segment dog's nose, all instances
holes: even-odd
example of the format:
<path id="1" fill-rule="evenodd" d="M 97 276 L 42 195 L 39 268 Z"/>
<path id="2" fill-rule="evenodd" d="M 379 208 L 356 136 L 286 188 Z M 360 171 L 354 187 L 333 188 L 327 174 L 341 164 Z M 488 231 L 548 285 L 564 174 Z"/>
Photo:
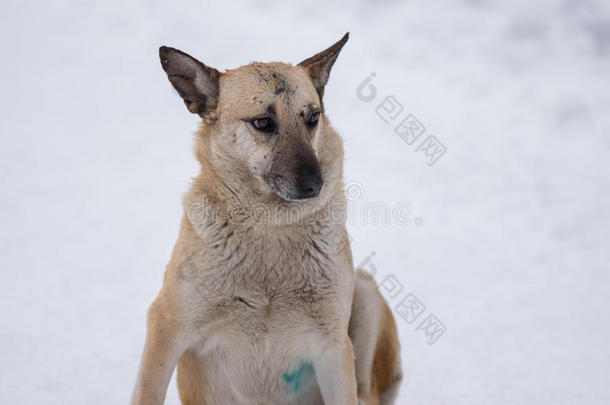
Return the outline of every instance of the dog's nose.
<path id="1" fill-rule="evenodd" d="M 298 173 L 296 179 L 296 186 L 300 199 L 305 199 L 318 197 L 324 183 L 321 174 L 319 167 L 307 165 L 301 168 Z"/>

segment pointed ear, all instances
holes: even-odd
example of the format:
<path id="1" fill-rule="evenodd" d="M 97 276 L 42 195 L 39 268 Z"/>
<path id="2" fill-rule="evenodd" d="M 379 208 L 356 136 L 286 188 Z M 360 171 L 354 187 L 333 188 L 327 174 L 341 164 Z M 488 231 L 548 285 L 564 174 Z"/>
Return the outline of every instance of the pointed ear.
<path id="1" fill-rule="evenodd" d="M 324 88 L 328 81 L 331 69 L 341 50 L 349 38 L 349 33 L 346 33 L 339 41 L 327 49 L 299 63 L 298 66 L 302 67 L 307 71 L 321 100 L 325 89 Z"/>
<path id="2" fill-rule="evenodd" d="M 167 74 L 170 81 L 179 94 L 183 99 L 189 111 L 202 117 L 207 120 L 213 120 L 219 94 L 219 80 L 222 74 L 217 70 L 207 66 L 201 62 L 180 50 L 163 46 L 158 49 L 162 67 Z"/>

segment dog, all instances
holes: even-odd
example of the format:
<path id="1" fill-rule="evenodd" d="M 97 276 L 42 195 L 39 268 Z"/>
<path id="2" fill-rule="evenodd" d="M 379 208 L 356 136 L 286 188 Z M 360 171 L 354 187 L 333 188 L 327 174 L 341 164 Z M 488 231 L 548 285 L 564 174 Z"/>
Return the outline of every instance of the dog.
<path id="1" fill-rule="evenodd" d="M 203 118 L 196 136 L 196 156 L 202 168 L 184 199 L 184 213 L 178 238 L 166 271 L 162 289 L 148 310 L 146 339 L 132 405 L 162 405 L 175 366 L 179 393 L 183 405 L 306 405 L 366 405 L 394 403 L 401 377 L 400 350 L 395 321 L 373 278 L 362 270 L 354 270 L 345 222 L 346 202 L 342 183 L 343 149 L 339 135 L 331 128 L 322 101 L 331 68 L 348 38 L 348 33 L 338 43 L 294 66 L 286 63 L 253 63 L 222 73 L 177 49 L 163 46 L 159 51 L 162 68 L 190 111 Z"/>

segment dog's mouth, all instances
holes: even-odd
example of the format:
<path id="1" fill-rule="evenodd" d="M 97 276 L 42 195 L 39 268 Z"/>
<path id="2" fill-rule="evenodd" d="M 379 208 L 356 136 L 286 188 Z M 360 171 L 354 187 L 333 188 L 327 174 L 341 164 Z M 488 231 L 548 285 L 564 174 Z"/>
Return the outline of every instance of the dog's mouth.
<path id="1" fill-rule="evenodd" d="M 276 191 L 276 194 L 285 200 L 290 201 L 302 201 L 315 199 L 319 197 L 321 191 L 321 190 L 305 193 L 295 193 Z"/>

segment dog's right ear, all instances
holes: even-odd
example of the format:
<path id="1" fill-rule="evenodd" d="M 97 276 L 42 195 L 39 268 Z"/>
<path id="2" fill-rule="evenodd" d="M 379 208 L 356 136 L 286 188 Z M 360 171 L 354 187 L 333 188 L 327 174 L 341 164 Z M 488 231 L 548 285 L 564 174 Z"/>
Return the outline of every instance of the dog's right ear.
<path id="1" fill-rule="evenodd" d="M 206 65 L 182 51 L 169 47 L 163 46 L 158 49 L 162 67 L 167 74 L 170 81 L 179 94 L 183 99 L 189 111 L 200 116 L 207 121 L 213 121 L 215 118 L 214 112 L 217 106 L 219 91 L 219 80 L 222 74 L 217 70 Z"/>

